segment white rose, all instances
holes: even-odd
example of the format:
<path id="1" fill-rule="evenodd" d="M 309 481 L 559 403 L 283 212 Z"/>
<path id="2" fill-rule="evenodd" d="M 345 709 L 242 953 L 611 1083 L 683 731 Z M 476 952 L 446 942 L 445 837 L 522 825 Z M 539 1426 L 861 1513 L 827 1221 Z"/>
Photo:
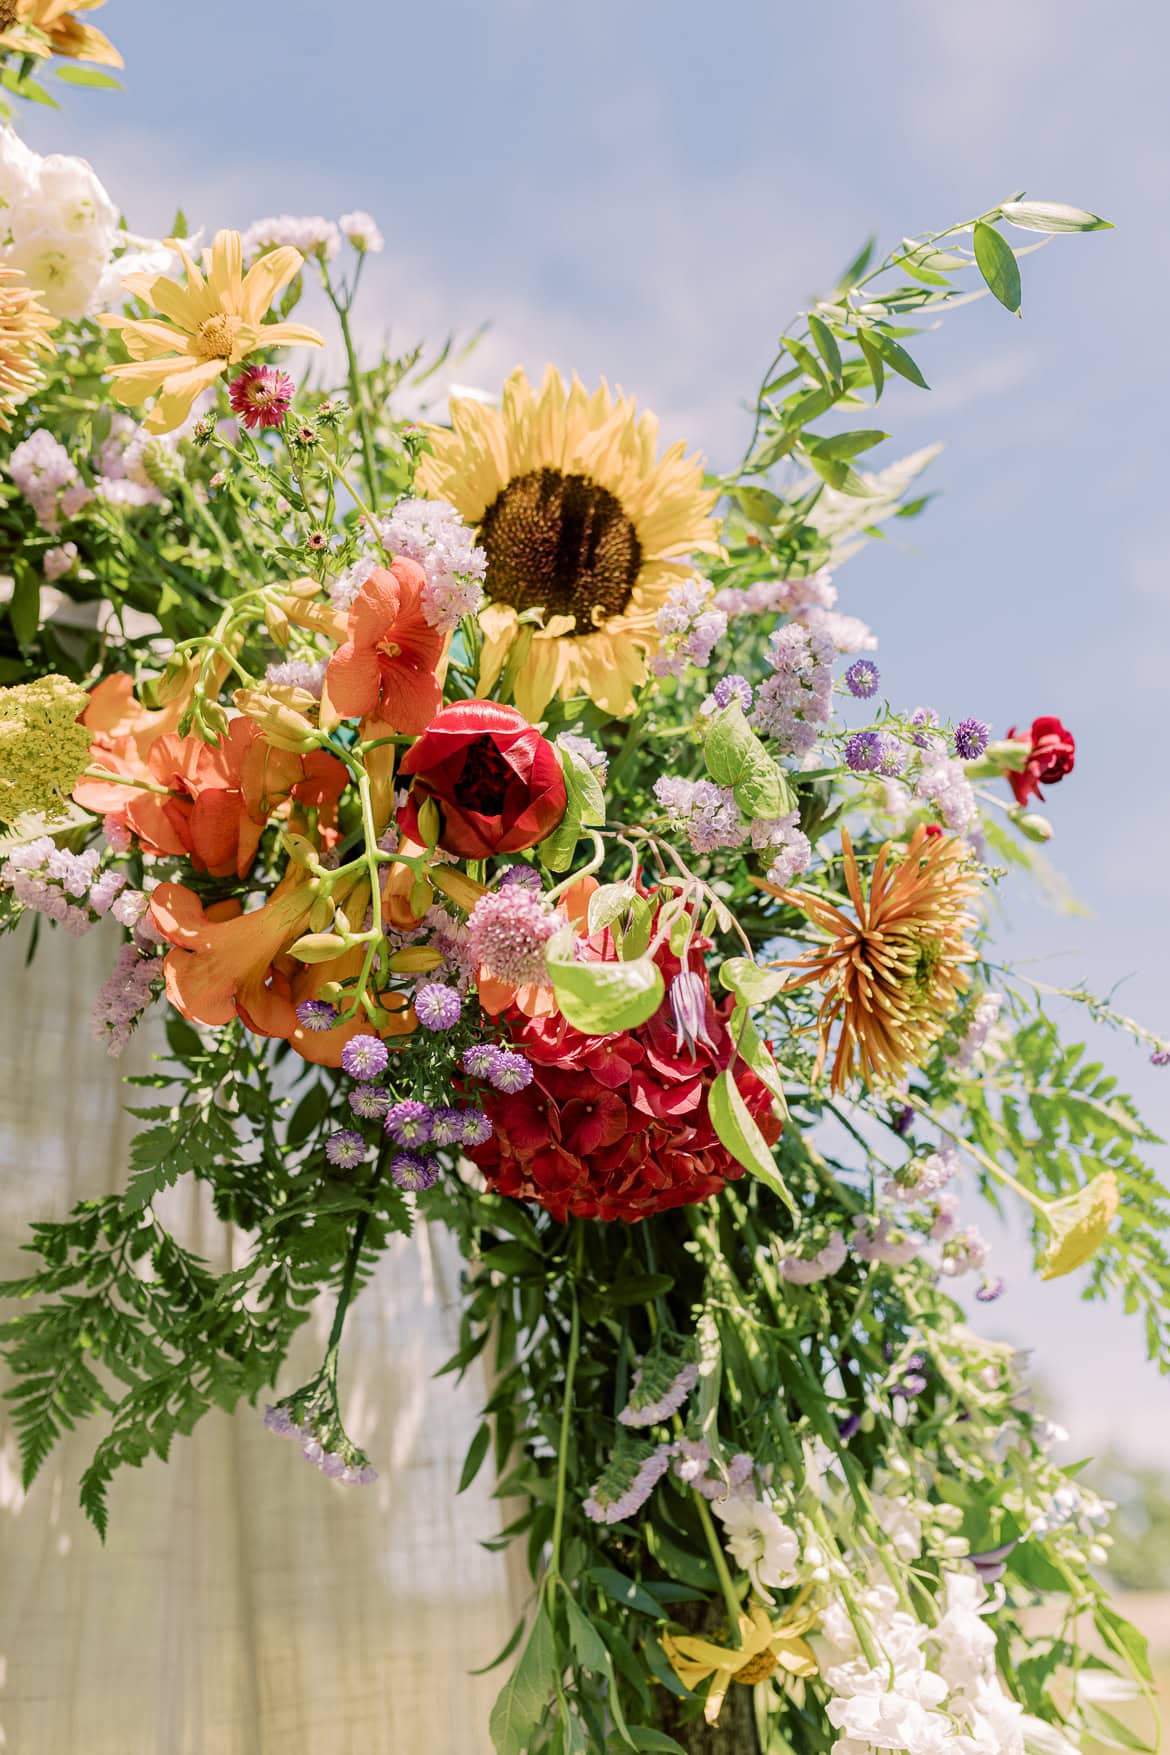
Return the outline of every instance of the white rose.
<path id="1" fill-rule="evenodd" d="M 19 138 L 11 127 L 0 127 L 0 242 L 8 242 L 16 232 L 32 223 L 37 206 L 40 160 Z"/>
<path id="2" fill-rule="evenodd" d="M 80 158 L 57 154 L 45 157 L 40 166 L 39 230 L 84 239 L 104 256 L 111 250 L 115 241 L 119 215 L 105 188 L 89 163 Z"/>
<path id="3" fill-rule="evenodd" d="M 30 284 L 40 292 L 47 307 L 57 317 L 72 320 L 80 319 L 91 309 L 94 295 L 106 262 L 105 250 L 94 251 L 86 241 L 54 235 L 32 234 L 20 239 L 7 253 L 7 260 L 25 273 Z"/>

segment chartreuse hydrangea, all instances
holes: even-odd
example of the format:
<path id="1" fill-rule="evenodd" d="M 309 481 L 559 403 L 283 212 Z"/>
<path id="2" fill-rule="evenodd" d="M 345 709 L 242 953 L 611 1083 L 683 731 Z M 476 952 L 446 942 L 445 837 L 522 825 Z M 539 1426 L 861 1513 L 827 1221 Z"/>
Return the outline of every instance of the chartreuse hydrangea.
<path id="1" fill-rule="evenodd" d="M 11 822 L 30 812 L 50 819 L 63 817 L 67 799 L 88 762 L 90 733 L 77 719 L 87 703 L 86 691 L 62 675 L 51 674 L 27 683 L 0 689 L 0 820 Z"/>

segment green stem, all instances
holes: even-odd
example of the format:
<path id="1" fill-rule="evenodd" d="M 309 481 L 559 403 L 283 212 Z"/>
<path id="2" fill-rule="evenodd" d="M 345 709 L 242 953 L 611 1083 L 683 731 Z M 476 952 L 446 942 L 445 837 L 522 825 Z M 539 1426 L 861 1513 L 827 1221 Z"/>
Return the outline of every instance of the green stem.
<path id="1" fill-rule="evenodd" d="M 379 1156 L 366 1191 L 367 1204 L 357 1219 L 346 1260 L 335 1313 L 326 1348 L 326 1364 L 336 1359 L 349 1305 L 351 1301 L 361 1252 L 372 1216 L 373 1199 L 384 1174 L 384 1151 Z"/>
<path id="2" fill-rule="evenodd" d="M 357 424 L 362 453 L 364 479 L 371 504 L 378 500 L 378 480 L 373 439 L 367 416 L 358 361 L 349 320 L 349 305 L 339 299 L 332 285 L 327 267 L 322 262 L 322 271 L 326 293 L 338 317 L 347 361 L 348 386 Z"/>
<path id="3" fill-rule="evenodd" d="M 565 1372 L 564 1395 L 558 1448 L 556 1498 L 549 1564 L 545 1582 L 546 1588 L 551 1590 L 560 1576 L 560 1557 L 566 1500 L 568 1459 L 570 1445 L 573 1390 L 580 1349 L 580 1314 L 575 1281 L 571 1281 L 571 1322 L 569 1346 Z"/>
<path id="4" fill-rule="evenodd" d="M 908 1090 L 904 1097 L 905 1103 L 929 1120 L 980 1164 L 994 1178 L 1009 1188 L 1047 1222 L 1047 1202 L 1024 1185 L 1008 1172 L 1004 1170 L 955 1128 L 942 1120 L 924 1103 Z"/>
<path id="5" fill-rule="evenodd" d="M 729 1628 L 729 1639 L 736 1647 L 742 1644 L 739 1625 L 741 1606 L 706 1500 L 702 1495 L 692 1489 L 694 1500 L 728 1612 Z"/>

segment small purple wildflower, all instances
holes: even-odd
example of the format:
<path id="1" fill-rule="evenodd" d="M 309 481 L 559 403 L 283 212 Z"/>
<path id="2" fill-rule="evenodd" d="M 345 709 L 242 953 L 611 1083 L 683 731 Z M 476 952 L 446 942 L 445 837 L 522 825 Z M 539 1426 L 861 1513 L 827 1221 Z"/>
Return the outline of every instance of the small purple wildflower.
<path id="1" fill-rule="evenodd" d="M 734 701 L 738 702 L 745 714 L 750 711 L 753 704 L 754 694 L 752 686 L 746 677 L 738 673 L 718 679 L 711 693 L 704 702 L 702 710 L 706 713 L 711 713 L 725 709 Z"/>
<path id="2" fill-rule="evenodd" d="M 880 672 L 874 661 L 864 658 L 859 658 L 845 672 L 845 681 L 850 693 L 856 698 L 867 699 L 875 695 L 880 684 Z"/>
<path id="3" fill-rule="evenodd" d="M 904 1137 L 909 1131 L 913 1124 L 916 1112 L 909 1106 L 904 1106 L 894 1114 L 892 1125 L 895 1132 Z"/>
<path id="4" fill-rule="evenodd" d="M 839 1423 L 838 1432 L 840 1439 L 844 1442 L 848 1442 L 861 1428 L 861 1415 L 855 1413 L 848 1416 Z"/>
<path id="5" fill-rule="evenodd" d="M 432 1112 L 428 1105 L 415 1099 L 404 1099 L 392 1104 L 386 1111 L 383 1125 L 386 1135 L 397 1144 L 403 1146 L 415 1146 L 423 1144 L 432 1137 Z"/>
<path id="6" fill-rule="evenodd" d="M 431 1142 L 437 1146 L 448 1146 L 464 1142 L 464 1123 L 465 1111 L 451 1107 L 440 1107 L 433 1110 L 432 1119 Z"/>
<path id="7" fill-rule="evenodd" d="M 914 735 L 914 744 L 926 749 L 931 748 L 935 741 L 931 734 L 932 728 L 939 726 L 939 716 L 933 709 L 920 707 L 915 709 L 910 717 L 910 723 L 922 729 Z"/>
<path id="8" fill-rule="evenodd" d="M 485 1143 L 492 1135 L 494 1130 L 493 1123 L 487 1115 L 479 1111 L 464 1111 L 462 1143 L 470 1147 Z"/>
<path id="9" fill-rule="evenodd" d="M 868 730 L 853 734 L 846 742 L 844 753 L 847 766 L 855 772 L 873 772 L 879 769 L 883 754 L 883 737 L 876 731 Z"/>
<path id="10" fill-rule="evenodd" d="M 302 1435 L 302 1428 L 293 1420 L 289 1409 L 282 1404 L 266 1406 L 264 1417 L 264 1425 L 267 1430 L 280 1437 L 295 1438 L 299 1439 Z"/>
<path id="11" fill-rule="evenodd" d="M 532 867 L 520 863 L 506 868 L 500 877 L 500 887 L 520 886 L 539 894 L 543 888 L 540 873 Z"/>
<path id="12" fill-rule="evenodd" d="M 512 1051 L 498 1051 L 495 1064 L 489 1075 L 489 1081 L 494 1088 L 508 1094 L 513 1094 L 525 1088 L 532 1082 L 534 1075 L 532 1066 L 523 1055 Z"/>
<path id="13" fill-rule="evenodd" d="M 392 1101 L 391 1093 L 380 1087 L 370 1084 L 360 1084 L 348 1093 L 349 1104 L 354 1114 L 363 1119 L 369 1120 L 378 1119 L 384 1116 Z"/>
<path id="14" fill-rule="evenodd" d="M 479 1043 L 471 1046 L 464 1050 L 461 1058 L 463 1069 L 473 1078 L 490 1080 L 501 1052 L 494 1044 Z"/>
<path id="15" fill-rule="evenodd" d="M 976 1291 L 975 1296 L 978 1301 L 985 1303 L 993 1302 L 1003 1295 L 1005 1288 L 1005 1282 L 1002 1277 L 997 1276 L 984 1281 Z"/>
<path id="16" fill-rule="evenodd" d="M 430 982 L 418 988 L 415 995 L 414 1008 L 420 1025 L 428 1031 L 437 1032 L 448 1030 L 458 1023 L 461 1013 L 461 998 L 454 988 L 438 982 Z"/>
<path id="17" fill-rule="evenodd" d="M 987 747 L 990 735 L 990 725 L 973 717 L 960 722 L 956 727 L 954 733 L 954 745 L 956 756 L 963 760 L 974 760 L 981 756 Z"/>
<path id="18" fill-rule="evenodd" d="M 1161 1067 L 1170 1065 L 1170 1050 L 1164 1049 L 1153 1051 L 1150 1056 L 1150 1063 L 1155 1066 Z"/>
<path id="19" fill-rule="evenodd" d="M 321 1032 L 333 1028 L 337 1021 L 338 1011 L 331 1003 L 318 999 L 309 999 L 299 1003 L 296 1008 L 296 1014 L 299 1022 L 304 1029 L 311 1032 Z"/>
<path id="20" fill-rule="evenodd" d="M 438 1165 L 418 1152 L 407 1149 L 397 1155 L 390 1162 L 390 1175 L 397 1186 L 407 1192 L 419 1192 L 432 1186 L 437 1179 Z"/>
<path id="21" fill-rule="evenodd" d="M 895 778 L 901 774 L 905 765 L 906 757 L 904 747 L 896 737 L 888 734 L 879 734 L 880 748 L 877 771 L 887 778 Z"/>
<path id="22" fill-rule="evenodd" d="M 341 1062 L 344 1071 L 353 1078 L 367 1082 L 378 1078 L 389 1063 L 389 1053 L 384 1043 L 378 1038 L 370 1034 L 359 1034 L 348 1041 L 342 1049 Z"/>
<path id="23" fill-rule="evenodd" d="M 340 1168 L 351 1169 L 363 1162 L 367 1154 L 367 1148 L 362 1135 L 352 1130 L 340 1130 L 331 1135 L 325 1146 L 325 1154 L 330 1163 Z"/>
<path id="24" fill-rule="evenodd" d="M 708 994 L 706 983 L 696 972 L 683 969 L 672 979 L 669 990 L 669 1005 L 675 1029 L 675 1053 L 680 1054 L 685 1046 L 690 1059 L 694 1061 L 697 1044 L 715 1047 L 707 1027 L 706 1018 Z"/>

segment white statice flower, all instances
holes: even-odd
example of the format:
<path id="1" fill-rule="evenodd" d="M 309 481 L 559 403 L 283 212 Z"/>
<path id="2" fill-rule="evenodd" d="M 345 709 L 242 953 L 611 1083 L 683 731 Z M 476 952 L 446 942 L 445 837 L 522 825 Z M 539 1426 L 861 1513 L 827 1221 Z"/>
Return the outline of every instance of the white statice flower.
<path id="1" fill-rule="evenodd" d="M 351 246 L 361 254 L 380 253 L 384 248 L 384 237 L 376 222 L 370 214 L 361 209 L 340 216 L 338 224 L 341 232 Z"/>
<path id="2" fill-rule="evenodd" d="M 713 1510 L 723 1523 L 727 1546 L 736 1563 L 748 1574 L 758 1595 L 769 1604 L 774 1602 L 770 1587 L 784 1588 L 795 1582 L 799 1551 L 799 1541 L 794 1531 L 783 1522 L 773 1507 L 760 1500 L 743 1496 L 713 1501 Z"/>
<path id="3" fill-rule="evenodd" d="M 282 246 L 291 246 L 306 256 L 317 255 L 326 262 L 336 257 L 341 249 L 341 233 L 335 223 L 322 216 L 296 216 L 284 214 L 258 219 L 243 233 L 242 246 L 245 259 L 252 259 L 266 250 Z"/>

